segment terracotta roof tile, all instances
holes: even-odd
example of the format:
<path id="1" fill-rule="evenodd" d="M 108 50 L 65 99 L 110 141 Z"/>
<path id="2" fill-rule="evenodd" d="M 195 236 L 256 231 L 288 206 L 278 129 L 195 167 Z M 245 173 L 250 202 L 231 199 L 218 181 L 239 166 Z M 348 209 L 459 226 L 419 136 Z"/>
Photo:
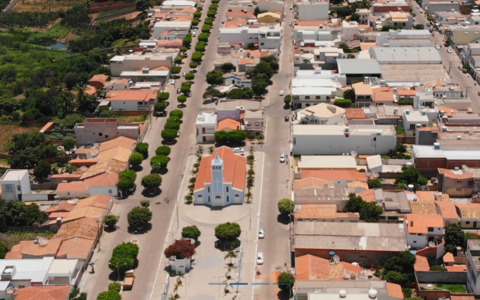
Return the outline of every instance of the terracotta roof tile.
<path id="1" fill-rule="evenodd" d="M 136 146 L 136 140 L 129 138 L 121 136 L 118 137 L 113 139 L 105 142 L 102 142 L 98 150 L 101 152 L 112 148 L 119 147 L 119 146 L 131 150 Z"/>
<path id="2" fill-rule="evenodd" d="M 22 241 L 11 249 L 12 254 L 6 255 L 9 259 L 13 258 L 22 257 L 20 258 L 32 257 L 55 256 L 59 247 L 61 243 L 61 239 L 53 237 L 55 238 L 50 239 L 43 245 L 37 244 L 30 240 L 28 241 Z"/>
<path id="3" fill-rule="evenodd" d="M 403 288 L 399 285 L 394 283 L 391 283 L 387 282 L 386 284 L 388 295 L 391 297 L 400 299 L 404 299 L 404 295 L 402 289 Z"/>
<path id="4" fill-rule="evenodd" d="M 438 168 L 438 173 L 448 178 L 461 180 L 474 179 L 474 175 L 473 173 L 459 174 L 456 173 L 452 170 L 448 169 Z"/>
<path id="5" fill-rule="evenodd" d="M 87 259 L 89 255 L 91 250 L 93 250 L 95 241 L 91 239 L 85 239 L 76 237 L 72 238 L 63 240 L 57 254 L 56 258 L 75 259 Z"/>
<path id="6" fill-rule="evenodd" d="M 365 190 L 368 190 L 368 184 L 364 182 L 358 181 L 347 182 L 347 188 L 350 190 L 354 190 L 358 188 Z"/>
<path id="7" fill-rule="evenodd" d="M 95 164 L 99 161 L 98 160 L 97 158 L 93 158 L 89 159 L 73 159 L 69 161 L 70 164 L 75 166 L 78 167 L 87 166 L 87 167 Z"/>
<path id="8" fill-rule="evenodd" d="M 306 179 L 295 180 L 294 183 L 293 188 L 296 189 L 318 188 L 325 188 L 326 185 L 328 189 L 330 187 L 335 187 L 335 183 L 325 180 L 317 178 L 304 178 Z"/>
<path id="9" fill-rule="evenodd" d="M 54 212 L 50 214 L 49 213 L 48 219 L 52 221 L 55 220 L 55 222 L 57 218 L 62 218 L 62 219 L 66 218 L 69 214 L 71 212 Z"/>
<path id="10" fill-rule="evenodd" d="M 450 300 L 475 300 L 475 298 L 472 294 L 472 296 L 464 296 L 454 295 L 450 295 Z"/>
<path id="11" fill-rule="evenodd" d="M 70 212 L 66 218 L 62 220 L 62 224 L 70 221 L 79 219 L 84 218 L 90 218 L 102 220 L 104 215 L 105 215 L 105 210 L 104 208 L 92 207 L 86 207 L 82 208 L 76 208 Z"/>
<path id="12" fill-rule="evenodd" d="M 369 189 L 362 191 L 363 192 L 356 194 L 361 197 L 366 202 L 376 202 L 375 191 L 374 189 Z"/>
<path id="13" fill-rule="evenodd" d="M 31 286 L 24 288 L 20 289 L 16 289 L 14 293 L 16 300 L 67 300 L 72 286 L 66 285 L 62 286 L 61 284 L 57 286 Z"/>
<path id="14" fill-rule="evenodd" d="M 239 65 L 255 64 L 255 60 L 254 59 L 246 58 L 241 58 L 243 59 L 239 59 L 238 64 Z"/>
<path id="15" fill-rule="evenodd" d="M 157 91 L 153 90 L 139 90 L 129 89 L 127 90 L 111 90 L 107 92 L 105 99 L 109 101 L 139 101 L 148 102 L 153 99 L 156 99 L 157 95 Z"/>
<path id="16" fill-rule="evenodd" d="M 453 263 L 455 262 L 453 254 L 451 252 L 447 252 L 443 257 L 443 262 L 446 263 Z"/>
<path id="17" fill-rule="evenodd" d="M 366 119 L 366 116 L 364 110 L 361 108 L 346 108 L 345 111 L 345 115 L 347 119 Z"/>
<path id="18" fill-rule="evenodd" d="M 454 203 L 448 200 L 445 200 L 441 201 L 437 201 L 435 202 L 440 211 L 440 213 L 443 217 L 445 219 L 459 219 L 459 215 L 458 214 Z"/>
<path id="19" fill-rule="evenodd" d="M 443 217 L 439 215 L 435 215 L 413 214 L 406 214 L 407 229 L 409 233 L 417 233 L 424 234 L 428 233 L 428 227 L 444 228 L 444 224 Z"/>
<path id="20" fill-rule="evenodd" d="M 296 258 L 296 280 L 343 280 L 345 277 L 345 275 L 356 274 L 361 274 L 361 266 L 355 265 L 345 262 L 341 262 L 337 264 L 331 264 L 329 260 L 319 257 L 313 255 L 307 254 Z"/>
<path id="21" fill-rule="evenodd" d="M 446 116 L 448 117 L 452 117 L 453 116 L 453 112 L 458 112 L 458 110 L 456 109 L 445 106 L 439 106 L 437 107 L 439 111 L 444 111 Z"/>
<path id="22" fill-rule="evenodd" d="M 239 121 L 230 118 L 226 118 L 218 122 L 217 131 L 225 130 L 229 131 L 230 130 L 235 130 L 239 129 L 240 123 Z"/>
<path id="23" fill-rule="evenodd" d="M 84 179 L 99 175 L 104 173 L 107 172 L 119 173 L 125 170 L 127 166 L 127 163 L 113 159 L 111 159 L 100 163 L 98 163 L 88 168 L 88 170 L 83 173 L 80 179 Z"/>
<path id="24" fill-rule="evenodd" d="M 414 270 L 417 271 L 430 271 L 430 266 L 427 258 L 423 256 L 417 255 L 416 254 L 416 258 L 414 266 Z"/>
<path id="25" fill-rule="evenodd" d="M 435 194 L 431 191 L 416 191 L 416 193 L 418 201 L 425 201 L 434 202 L 435 200 Z"/>
<path id="26" fill-rule="evenodd" d="M 299 206 L 299 209 L 294 212 L 295 219 L 333 219 L 331 220 L 338 219 L 342 219 L 346 218 L 359 219 L 359 213 L 338 213 L 336 204 L 303 204 Z"/>
<path id="27" fill-rule="evenodd" d="M 98 194 L 78 201 L 75 208 L 94 207 L 102 208 L 106 209 L 111 205 L 112 197 L 108 195 L 100 194 Z"/>
<path id="28" fill-rule="evenodd" d="M 72 181 L 74 182 L 58 183 L 56 191 L 58 192 L 63 191 L 67 192 L 80 191 L 87 191 L 89 188 L 87 184 L 82 181 Z"/>
<path id="29" fill-rule="evenodd" d="M 245 157 L 235 154 L 231 148 L 223 146 L 209 156 L 203 157 L 200 163 L 194 190 L 198 190 L 204 188 L 206 183 L 212 183 L 212 177 L 211 164 L 217 153 L 224 163 L 224 182 L 233 182 L 233 187 L 238 189 L 243 190 L 245 186 L 245 181 L 247 165 L 247 161 Z"/>
<path id="30" fill-rule="evenodd" d="M 70 212 L 75 206 L 75 204 L 70 203 L 66 202 L 62 202 L 55 206 L 53 206 L 51 207 L 46 210 L 47 213 L 60 212 Z"/>
<path id="31" fill-rule="evenodd" d="M 356 181 L 367 182 L 366 174 L 362 172 L 359 172 L 355 170 L 311 170 L 307 169 L 301 171 L 301 179 L 313 177 L 326 180 L 330 180 L 334 181 L 337 180 Z"/>
<path id="32" fill-rule="evenodd" d="M 116 186 L 119 180 L 119 175 L 116 173 L 106 171 L 105 173 L 85 179 L 84 181 L 89 187 L 96 186 Z"/>
<path id="33" fill-rule="evenodd" d="M 470 203 L 466 204 L 456 204 L 456 206 L 459 210 L 460 212 L 460 217 L 463 219 L 479 219 L 480 217 L 480 203 Z"/>
<path id="34" fill-rule="evenodd" d="M 416 95 L 416 91 L 412 89 L 405 90 L 401 89 L 397 91 L 398 96 L 414 96 Z"/>
<path id="35" fill-rule="evenodd" d="M 123 162 L 127 163 L 132 152 L 130 149 L 127 149 L 121 146 L 116 146 L 118 147 L 111 148 L 107 150 L 101 151 L 97 156 L 98 161 L 100 162 L 104 162 L 113 159 Z"/>
<path id="36" fill-rule="evenodd" d="M 104 74 L 97 74 L 93 76 L 92 77 L 89 81 L 92 81 L 104 83 L 108 81 L 109 76 Z"/>
<path id="37" fill-rule="evenodd" d="M 101 224 L 94 219 L 88 218 L 81 218 L 79 219 L 64 223 L 61 226 L 55 237 L 64 240 L 69 239 L 75 237 L 79 237 L 81 238 L 95 240 L 99 232 L 99 227 Z"/>
<path id="38" fill-rule="evenodd" d="M 450 272 L 466 272 L 466 265 L 455 265 L 451 266 L 446 266 L 447 271 Z"/>
<path id="39" fill-rule="evenodd" d="M 418 201 L 409 201 L 411 209 L 411 213 L 413 214 L 417 214 L 422 215 L 422 214 L 429 215 L 437 215 L 437 208 L 434 202 L 424 201 L 420 201 L 416 200 Z"/>

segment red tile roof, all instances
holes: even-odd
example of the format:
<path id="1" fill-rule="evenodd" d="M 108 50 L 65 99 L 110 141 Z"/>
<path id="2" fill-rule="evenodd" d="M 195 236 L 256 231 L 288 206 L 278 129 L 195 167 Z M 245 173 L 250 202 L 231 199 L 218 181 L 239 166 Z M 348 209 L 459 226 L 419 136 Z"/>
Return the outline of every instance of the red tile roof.
<path id="1" fill-rule="evenodd" d="M 364 110 L 361 108 L 346 108 L 345 111 L 345 115 L 347 119 L 366 119 L 366 116 Z"/>
<path id="2" fill-rule="evenodd" d="M 443 217 L 439 215 L 412 214 L 407 214 L 406 216 L 407 228 L 408 232 L 412 234 L 424 234 L 428 233 L 428 227 L 444 228 L 444 224 Z"/>
<path id="3" fill-rule="evenodd" d="M 455 262 L 453 254 L 451 252 L 447 252 L 443 257 L 443 262 L 446 263 L 453 263 Z"/>
<path id="4" fill-rule="evenodd" d="M 153 90 L 111 90 L 107 93 L 106 98 L 106 100 L 111 101 L 139 101 L 148 102 L 153 99 L 157 99 L 157 91 Z"/>
<path id="5" fill-rule="evenodd" d="M 459 215 L 458 214 L 454 203 L 448 200 L 444 200 L 442 201 L 437 201 L 435 202 L 438 207 L 440 211 L 440 213 L 443 217 L 445 219 L 459 219 Z"/>
<path id="6" fill-rule="evenodd" d="M 116 186 L 116 183 L 117 185 L 119 179 L 119 175 L 116 173 L 110 172 L 108 171 L 99 175 L 88 178 L 83 181 L 90 187 L 95 186 Z"/>
<path id="7" fill-rule="evenodd" d="M 361 191 L 363 192 L 356 194 L 361 197 L 366 202 L 376 202 L 376 199 L 374 191 L 376 190 L 372 189 L 368 189 L 366 190 Z"/>
<path id="8" fill-rule="evenodd" d="M 218 154 L 223 161 L 224 165 L 224 182 L 233 182 L 233 187 L 239 189 L 243 190 L 245 186 L 245 181 L 247 165 L 247 161 L 245 157 L 235 154 L 231 148 L 227 147 L 221 147 L 209 156 L 203 157 L 200 163 L 194 190 L 204 189 L 206 183 L 212 183 L 212 171 L 211 166 L 212 162 Z"/>
<path id="9" fill-rule="evenodd" d="M 438 168 L 438 173 L 448 178 L 461 180 L 472 179 L 474 178 L 474 174 L 473 173 L 459 174 L 455 173 L 453 170 L 441 168 Z"/>
<path id="10" fill-rule="evenodd" d="M 59 192 L 66 191 L 64 192 L 83 191 L 87 191 L 89 187 L 88 186 L 87 184 L 82 181 L 72 181 L 74 182 L 69 182 L 65 183 L 63 182 L 58 184 L 57 187 L 56 191 Z"/>
<path id="11" fill-rule="evenodd" d="M 47 213 L 60 212 L 70 212 L 75 206 L 75 204 L 70 203 L 66 202 L 62 202 L 55 206 L 53 206 L 51 207 L 46 210 Z"/>
<path id="12" fill-rule="evenodd" d="M 417 255 L 416 254 L 416 258 L 414 266 L 414 270 L 417 271 L 430 271 L 430 266 L 427 258 L 423 256 Z"/>
<path id="13" fill-rule="evenodd" d="M 466 266 L 464 265 L 454 265 L 452 266 L 446 266 L 447 271 L 450 272 L 466 272 Z"/>
<path id="14" fill-rule="evenodd" d="M 312 177 L 327 180 L 338 180 L 357 181 L 366 182 L 367 180 L 365 172 L 359 172 L 355 170 L 311 170 L 307 169 L 301 171 L 301 179 Z"/>
<path id="15" fill-rule="evenodd" d="M 404 295 L 401 286 L 397 284 L 387 282 L 386 284 L 388 295 L 391 297 L 400 299 L 404 299 Z"/>
<path id="16" fill-rule="evenodd" d="M 335 187 L 335 183 L 325 180 L 317 178 L 306 178 L 304 179 L 296 180 L 295 179 L 293 188 L 296 189 L 318 188 L 325 188 L 326 185 L 328 189 L 330 187 Z"/>
<path id="17" fill-rule="evenodd" d="M 239 121 L 230 118 L 226 118 L 218 122 L 217 131 L 226 130 L 226 131 L 235 130 L 239 129 L 240 123 Z"/>
<path id="18" fill-rule="evenodd" d="M 104 74 L 97 74 L 93 76 L 92 77 L 89 81 L 90 82 L 99 82 L 104 83 L 108 81 L 109 76 Z"/>
<path id="19" fill-rule="evenodd" d="M 113 148 L 120 146 L 121 147 L 132 150 L 135 146 L 137 142 L 133 139 L 121 136 L 118 137 L 108 141 L 102 142 L 99 148 L 99 152 L 100 152 Z"/>
<path id="20" fill-rule="evenodd" d="M 14 293 L 16 300 L 67 300 L 72 286 L 66 285 L 59 285 L 57 286 L 31 286 L 24 288 L 16 289 Z"/>
<path id="21" fill-rule="evenodd" d="M 347 262 L 341 262 L 337 264 L 331 264 L 329 260 L 314 255 L 306 254 L 308 255 L 303 255 L 296 258 L 296 280 L 343 280 L 345 277 L 345 275 L 354 274 L 361 274 L 361 266 L 351 264 Z"/>
<path id="22" fill-rule="evenodd" d="M 56 256 L 57 258 L 74 259 L 87 259 L 89 255 L 91 250 L 93 250 L 95 241 L 91 239 L 87 239 L 76 237 L 72 238 L 63 240 L 59 249 Z"/>

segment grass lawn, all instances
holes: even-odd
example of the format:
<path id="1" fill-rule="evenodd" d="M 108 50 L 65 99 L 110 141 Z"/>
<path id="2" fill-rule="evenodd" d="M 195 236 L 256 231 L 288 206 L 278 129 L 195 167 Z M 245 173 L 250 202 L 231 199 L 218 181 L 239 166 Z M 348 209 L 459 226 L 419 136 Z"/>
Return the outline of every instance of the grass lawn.
<path id="1" fill-rule="evenodd" d="M 436 287 L 440 289 L 447 290 L 448 290 L 454 293 L 467 293 L 467 291 L 465 285 L 455 284 L 437 284 Z"/>
<path id="2" fill-rule="evenodd" d="M 15 245 L 19 243 L 23 240 L 33 240 L 37 238 L 38 237 L 44 237 L 48 239 L 52 238 L 55 234 L 54 232 L 50 231 L 7 231 L 5 234 Z"/>
<path id="3" fill-rule="evenodd" d="M 148 114 L 149 115 L 131 116 L 121 116 L 117 117 L 119 118 L 120 122 L 143 122 L 149 119 L 150 115 Z"/>
<path id="4" fill-rule="evenodd" d="M 32 132 L 38 131 L 41 127 L 23 127 L 15 125 L 6 125 L 0 124 L 0 152 L 6 152 L 8 149 L 8 144 L 12 141 L 13 137 L 13 135 L 18 134 Z"/>

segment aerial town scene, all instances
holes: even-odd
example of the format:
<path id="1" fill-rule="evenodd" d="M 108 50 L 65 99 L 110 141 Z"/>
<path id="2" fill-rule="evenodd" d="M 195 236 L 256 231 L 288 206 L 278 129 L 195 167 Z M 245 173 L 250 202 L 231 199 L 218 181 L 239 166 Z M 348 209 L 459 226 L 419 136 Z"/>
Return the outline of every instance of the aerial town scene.
<path id="1" fill-rule="evenodd" d="M 480 0 L 0 0 L 0 300 L 276 300 L 422 300 L 480 300 L 480 62 Z"/>

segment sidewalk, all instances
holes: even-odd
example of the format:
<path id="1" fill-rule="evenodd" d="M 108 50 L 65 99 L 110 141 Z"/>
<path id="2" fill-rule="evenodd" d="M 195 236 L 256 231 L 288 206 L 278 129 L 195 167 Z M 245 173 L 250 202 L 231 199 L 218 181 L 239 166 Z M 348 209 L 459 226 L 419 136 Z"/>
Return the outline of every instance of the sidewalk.
<path id="1" fill-rule="evenodd" d="M 169 246 L 174 240 L 181 238 L 181 229 L 186 226 L 197 225 L 201 231 L 200 244 L 196 249 L 192 270 L 181 278 L 176 276 L 169 279 L 168 296 L 174 295 L 174 288 L 178 280 L 182 281 L 176 292 L 182 298 L 199 300 L 216 299 L 232 299 L 235 295 L 237 299 L 251 299 L 253 294 L 253 284 L 255 277 L 258 224 L 261 195 L 261 182 L 264 158 L 263 152 L 256 152 L 255 173 L 255 183 L 252 192 L 254 196 L 251 204 L 236 205 L 227 207 L 220 210 L 213 210 L 205 206 L 186 205 L 184 199 L 188 184 L 188 178 L 183 183 L 181 191 L 177 200 L 178 214 L 173 217 L 165 247 Z M 214 232 L 216 225 L 227 222 L 236 222 L 241 226 L 242 232 L 240 237 L 241 245 L 236 251 L 237 257 L 231 260 L 235 267 L 228 268 L 229 259 L 225 259 L 226 251 L 221 251 L 215 247 L 216 238 Z M 168 266 L 168 260 L 163 256 L 161 260 L 161 265 L 155 286 L 154 295 L 160 296 L 165 288 L 167 277 L 164 268 Z M 188 158 L 187 171 L 191 170 L 196 158 L 194 155 Z M 229 285 L 238 282 L 248 285 Z M 229 289 L 229 293 L 225 294 L 225 288 Z M 226 280 L 228 274 L 231 278 Z"/>

